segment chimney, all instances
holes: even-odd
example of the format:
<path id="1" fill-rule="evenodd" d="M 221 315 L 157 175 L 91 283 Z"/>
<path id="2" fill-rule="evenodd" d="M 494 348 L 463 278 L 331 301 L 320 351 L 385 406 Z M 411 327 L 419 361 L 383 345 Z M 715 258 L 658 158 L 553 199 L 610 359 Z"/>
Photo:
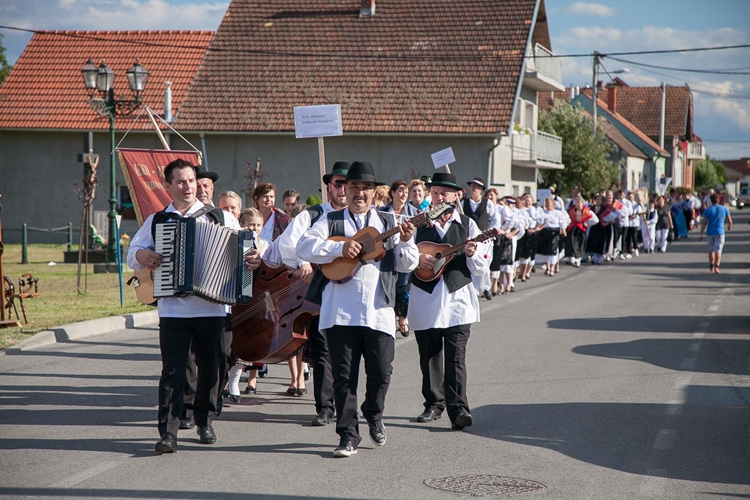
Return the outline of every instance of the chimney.
<path id="1" fill-rule="evenodd" d="M 580 86 L 576 85 L 575 90 L 575 94 L 576 96 L 580 95 Z"/>
<path id="2" fill-rule="evenodd" d="M 361 0 L 360 14 L 358 15 L 361 17 L 374 17 L 375 13 L 376 5 L 376 0 Z"/>
<path id="3" fill-rule="evenodd" d="M 569 88 L 569 99 L 572 100 L 576 97 L 575 90 L 575 88 L 573 84 L 571 84 Z"/>
<path id="4" fill-rule="evenodd" d="M 607 85 L 608 95 L 608 108 L 613 112 L 617 112 L 616 107 L 616 102 L 617 86 L 613 84 Z"/>

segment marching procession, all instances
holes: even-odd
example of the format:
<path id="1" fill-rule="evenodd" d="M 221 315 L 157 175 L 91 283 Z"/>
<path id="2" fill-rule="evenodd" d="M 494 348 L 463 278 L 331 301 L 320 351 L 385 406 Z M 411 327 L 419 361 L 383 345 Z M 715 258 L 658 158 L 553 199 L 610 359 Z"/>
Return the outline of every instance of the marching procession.
<path id="1" fill-rule="evenodd" d="M 338 440 L 333 457 L 352 457 L 361 443 L 360 418 L 367 423 L 367 434 L 375 446 L 384 446 L 388 437 L 383 421 L 394 362 L 396 336 L 414 335 L 418 347 L 423 401 L 421 411 L 415 411 L 415 422 L 430 423 L 447 414 L 452 429 L 461 430 L 472 425 L 466 357 L 472 323 L 480 322 L 480 301 L 522 291 L 524 281 L 556 276 L 564 265 L 579 269 L 586 261 L 595 266 L 666 250 L 668 242 L 683 238 L 700 224 L 700 239 L 708 226 L 710 272 L 719 273 L 724 221 L 729 215 L 711 208 L 719 203 L 718 195 L 706 192 L 703 200 L 689 193 L 649 197 L 644 191 L 603 190 L 585 198 L 575 186 L 565 201 L 550 186 L 548 197 L 536 201 L 531 194 L 501 197 L 478 176 L 462 185 L 451 172 L 437 172 L 431 177 L 384 184 L 368 161 L 336 162 L 322 178 L 327 202 L 310 206 L 300 203 L 299 192 L 290 189 L 282 195 L 284 211 L 276 207 L 276 186 L 264 182 L 251 193 L 256 206 L 243 209 L 241 196 L 227 190 L 212 200 L 218 175 L 177 159 L 163 171 L 172 203 L 146 219 L 130 245 L 126 263 L 135 271 L 153 270 L 155 291 L 167 267 L 174 274 L 174 250 L 161 242 L 164 224 L 219 225 L 234 233 L 248 231 L 254 243 L 249 251 L 241 252 L 236 274 L 254 281 L 252 299 L 215 300 L 199 292 L 164 292 L 158 299 L 159 335 L 162 363 L 159 389 L 157 453 L 176 452 L 178 430 L 196 428 L 202 444 L 217 442 L 213 421 L 221 414 L 225 397 L 231 405 L 257 393 L 257 377 L 263 377 L 269 363 L 287 362 L 290 374 L 289 397 L 308 395 L 305 383 L 312 376 L 315 411 L 311 426 L 334 424 Z M 361 360 L 366 378 L 364 399 L 357 398 Z M 292 288 L 300 301 L 293 308 L 280 306 Z M 221 246 L 213 257 L 201 250 L 204 260 L 218 259 L 226 252 Z M 246 371 L 248 384 L 242 391 L 239 380 Z M 289 338 L 270 347 L 284 332 Z M 273 289 L 272 281 L 286 281 Z"/>

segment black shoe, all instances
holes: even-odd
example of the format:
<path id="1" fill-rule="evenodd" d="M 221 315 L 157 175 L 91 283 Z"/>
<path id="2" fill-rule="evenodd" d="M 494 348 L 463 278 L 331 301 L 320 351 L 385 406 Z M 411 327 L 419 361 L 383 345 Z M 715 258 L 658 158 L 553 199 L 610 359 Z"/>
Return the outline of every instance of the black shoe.
<path id="1" fill-rule="evenodd" d="M 492 295 L 490 291 L 489 290 L 485 290 L 484 292 L 484 296 L 486 300 L 492 300 Z"/>
<path id="2" fill-rule="evenodd" d="M 231 395 L 230 394 L 229 399 L 231 403 L 239 404 L 241 401 L 241 396 L 239 395 Z"/>
<path id="3" fill-rule="evenodd" d="M 222 394 L 223 397 L 229 397 L 230 395 L 230 393 L 228 389 L 225 389 Z"/>
<path id="4" fill-rule="evenodd" d="M 369 423 L 369 436 L 373 443 L 377 446 L 383 446 L 385 443 L 387 438 L 385 426 L 382 422 L 378 422 L 374 423 Z"/>
<path id="5" fill-rule="evenodd" d="M 192 419 L 184 418 L 186 419 L 181 419 L 180 422 L 179 429 L 182 430 L 191 429 L 195 427 L 195 423 Z"/>
<path id="6" fill-rule="evenodd" d="M 428 410 L 421 414 L 416 418 L 417 422 L 427 422 L 441 419 L 441 413 L 436 412 L 432 410 Z"/>
<path id="7" fill-rule="evenodd" d="M 310 380 L 312 375 L 310 370 L 305 370 L 304 373 L 304 379 L 305 381 L 309 381 Z"/>
<path id="8" fill-rule="evenodd" d="M 337 458 L 349 457 L 357 453 L 357 447 L 349 440 L 342 438 L 337 448 L 334 450 L 333 455 L 336 459 Z"/>
<path id="9" fill-rule="evenodd" d="M 303 388 L 299 389 L 300 388 L 296 389 L 296 395 L 297 397 L 301 397 L 307 394 L 308 394 L 308 392 L 307 388 Z"/>
<path id="10" fill-rule="evenodd" d="M 177 443 L 177 439 L 175 435 L 170 433 L 165 433 L 157 443 L 156 442 L 155 451 L 162 453 L 173 453 L 176 451 Z"/>
<path id="11" fill-rule="evenodd" d="M 333 416 L 326 412 L 322 411 L 315 417 L 314 417 L 311 423 L 312 426 L 325 426 L 332 422 Z"/>
<path id="12" fill-rule="evenodd" d="M 256 388 L 249 385 L 248 385 L 243 392 L 245 393 L 243 394 L 256 394 Z"/>
<path id="13" fill-rule="evenodd" d="M 268 374 L 268 365 L 264 365 L 263 368 L 258 371 L 257 376 L 260 378 L 266 378 Z"/>
<path id="14" fill-rule="evenodd" d="M 473 421 L 471 414 L 463 410 L 452 422 L 452 428 L 457 430 L 461 430 L 472 425 Z"/>
<path id="15" fill-rule="evenodd" d="M 214 430 L 212 426 L 200 426 L 197 432 L 200 438 L 200 442 L 204 444 L 214 444 L 216 441 L 216 436 Z"/>
<path id="16" fill-rule="evenodd" d="M 286 394 L 290 396 L 296 396 L 297 394 L 297 389 L 295 388 L 289 388 L 286 390 Z"/>

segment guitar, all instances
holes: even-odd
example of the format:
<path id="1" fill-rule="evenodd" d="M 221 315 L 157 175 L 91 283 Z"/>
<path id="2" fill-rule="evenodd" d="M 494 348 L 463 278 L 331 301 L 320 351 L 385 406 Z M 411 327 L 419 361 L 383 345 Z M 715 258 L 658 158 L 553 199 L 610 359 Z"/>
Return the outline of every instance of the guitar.
<path id="1" fill-rule="evenodd" d="M 335 236 L 329 238 L 330 241 L 343 242 L 352 240 L 362 244 L 362 250 L 357 258 L 339 257 L 330 263 L 321 265 L 321 269 L 325 277 L 336 283 L 345 283 L 352 279 L 359 269 L 370 260 L 378 262 L 385 256 L 385 250 L 383 246 L 383 241 L 399 233 L 399 224 L 381 234 L 373 227 L 365 227 L 358 231 L 353 237 Z M 448 211 L 455 209 L 452 204 L 444 203 L 413 217 L 409 221 L 416 227 L 421 227 L 438 218 Z"/>
<path id="2" fill-rule="evenodd" d="M 413 271 L 417 278 L 426 282 L 437 280 L 443 273 L 448 263 L 451 262 L 459 251 L 463 250 L 467 243 L 474 242 L 478 243 L 496 238 L 500 234 L 498 229 L 491 228 L 484 231 L 476 237 L 453 246 L 447 244 L 443 244 L 424 241 L 419 243 L 418 246 L 420 253 L 431 255 L 437 259 L 437 260 L 431 269 L 422 269 L 418 267 Z"/>

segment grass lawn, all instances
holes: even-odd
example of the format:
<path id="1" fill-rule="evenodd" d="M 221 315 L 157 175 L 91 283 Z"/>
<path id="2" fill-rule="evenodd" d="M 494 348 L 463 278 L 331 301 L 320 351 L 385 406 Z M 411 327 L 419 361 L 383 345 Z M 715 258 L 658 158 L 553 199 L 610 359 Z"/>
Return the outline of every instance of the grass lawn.
<path id="1" fill-rule="evenodd" d="M 86 292 L 79 294 L 77 287 L 77 264 L 63 264 L 63 252 L 67 249 L 66 245 L 44 244 L 29 245 L 28 252 L 29 264 L 21 265 L 21 244 L 13 245 L 5 244 L 3 258 L 4 274 L 9 277 L 16 286 L 21 275 L 30 273 L 39 279 L 38 288 L 40 296 L 33 299 L 25 299 L 24 303 L 29 324 L 21 327 L 7 328 L 0 328 L 0 349 L 12 346 L 40 331 L 66 324 L 92 319 L 151 310 L 152 308 L 138 303 L 134 290 L 125 284 L 132 273 L 125 265 L 123 269 L 123 283 L 124 307 L 120 307 L 118 274 L 93 274 L 93 264 L 89 264 Z M 84 291 L 84 278 L 82 269 L 81 290 Z M 18 312 L 23 320 L 20 304 L 17 304 Z"/>

